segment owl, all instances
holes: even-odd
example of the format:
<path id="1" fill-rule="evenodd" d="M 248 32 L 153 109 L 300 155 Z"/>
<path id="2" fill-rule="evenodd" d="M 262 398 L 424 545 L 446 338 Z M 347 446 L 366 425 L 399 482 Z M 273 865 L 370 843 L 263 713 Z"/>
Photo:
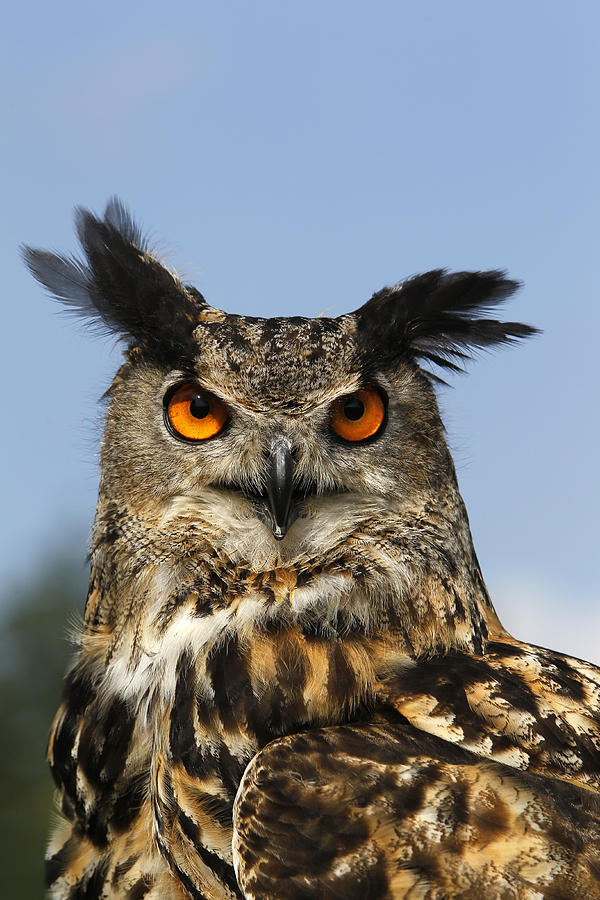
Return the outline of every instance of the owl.
<path id="1" fill-rule="evenodd" d="M 521 642 L 503 629 L 484 584 L 436 401 L 432 371 L 457 370 L 472 350 L 527 338 L 535 329 L 489 316 L 518 286 L 499 272 L 429 272 L 377 293 L 356 311 L 333 318 L 253 318 L 217 310 L 160 261 L 119 200 L 111 200 L 102 218 L 80 208 L 75 215 L 82 259 L 24 248 L 28 268 L 52 295 L 124 339 L 124 360 L 108 392 L 98 503 L 91 541 L 89 591 L 76 655 L 50 735 L 48 754 L 61 808 L 46 859 L 46 882 L 54 900 L 234 900 L 517 898 L 600 898 L 600 670 L 589 663 Z"/>

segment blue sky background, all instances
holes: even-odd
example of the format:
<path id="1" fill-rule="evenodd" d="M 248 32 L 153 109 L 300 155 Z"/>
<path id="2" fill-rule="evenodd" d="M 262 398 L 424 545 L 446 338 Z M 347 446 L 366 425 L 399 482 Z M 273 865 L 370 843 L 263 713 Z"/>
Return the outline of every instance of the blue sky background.
<path id="1" fill-rule="evenodd" d="M 372 2 L 199 2 L 85 4 L 61 1 L 14 6 L 3 30 L 0 66 L 4 113 L 1 139 L 4 369 L 2 562 L 3 597 L 53 550 L 66 545 L 83 558 L 97 487 L 97 455 L 101 425 L 99 398 L 119 362 L 119 350 L 58 311 L 25 271 L 16 253 L 19 242 L 74 251 L 71 210 L 78 203 L 100 211 L 111 193 L 120 195 L 154 236 L 161 251 L 215 304 L 231 311 L 262 315 L 340 313 L 355 308 L 380 287 L 429 268 L 505 268 L 525 284 L 505 314 L 544 328 L 544 335 L 519 347 L 482 357 L 440 397 L 480 559 L 501 618 L 516 635 L 600 661 L 600 594 L 597 573 L 599 507 L 597 349 L 600 320 L 597 283 L 600 135 L 598 110 L 600 7 L 595 3 Z"/>

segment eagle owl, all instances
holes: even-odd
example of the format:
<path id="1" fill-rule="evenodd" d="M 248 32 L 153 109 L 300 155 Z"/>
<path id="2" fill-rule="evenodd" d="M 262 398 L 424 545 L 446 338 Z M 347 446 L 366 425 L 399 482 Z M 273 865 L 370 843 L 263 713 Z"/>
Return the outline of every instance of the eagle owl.
<path id="1" fill-rule="evenodd" d="M 515 640 L 500 624 L 482 578 L 435 398 L 434 377 L 422 364 L 456 369 L 471 350 L 527 337 L 534 329 L 488 316 L 517 286 L 498 272 L 429 272 L 377 293 L 357 311 L 334 318 L 254 318 L 221 312 L 160 262 L 122 205 L 113 199 L 102 218 L 80 209 L 76 217 L 82 260 L 24 248 L 26 263 L 51 294 L 125 339 L 125 359 L 109 389 L 98 504 L 92 536 L 90 584 L 78 649 L 50 735 L 49 757 L 62 812 L 49 846 L 45 875 L 53 898 L 309 900 L 313 898 L 600 898 L 600 670 L 591 664 Z"/>

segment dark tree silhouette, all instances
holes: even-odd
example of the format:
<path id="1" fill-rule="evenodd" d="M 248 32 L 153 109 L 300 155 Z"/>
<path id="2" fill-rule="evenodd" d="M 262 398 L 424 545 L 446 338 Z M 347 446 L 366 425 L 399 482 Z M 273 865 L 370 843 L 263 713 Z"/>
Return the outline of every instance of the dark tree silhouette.
<path id="1" fill-rule="evenodd" d="M 43 896 L 43 857 L 53 809 L 53 785 L 45 756 L 48 731 L 59 700 L 61 684 L 71 653 L 68 641 L 69 625 L 83 612 L 87 575 L 83 561 L 60 556 L 44 564 L 27 584 L 3 591 L 0 613 L 0 705 L 2 720 L 0 752 L 0 896 L 14 900 L 29 900 Z"/>

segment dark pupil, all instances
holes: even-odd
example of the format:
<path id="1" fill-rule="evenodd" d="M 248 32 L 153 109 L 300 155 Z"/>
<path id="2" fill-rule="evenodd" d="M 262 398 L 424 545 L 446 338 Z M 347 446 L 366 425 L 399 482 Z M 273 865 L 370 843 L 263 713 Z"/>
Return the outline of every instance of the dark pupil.
<path id="1" fill-rule="evenodd" d="M 347 418 L 352 421 L 358 421 L 364 414 L 365 408 L 361 400 L 357 398 L 351 398 L 344 404 L 344 413 Z"/>
<path id="2" fill-rule="evenodd" d="M 201 419 L 207 416 L 210 410 L 210 404 L 201 396 L 195 396 L 190 403 L 190 411 L 191 415 L 198 419 Z"/>

